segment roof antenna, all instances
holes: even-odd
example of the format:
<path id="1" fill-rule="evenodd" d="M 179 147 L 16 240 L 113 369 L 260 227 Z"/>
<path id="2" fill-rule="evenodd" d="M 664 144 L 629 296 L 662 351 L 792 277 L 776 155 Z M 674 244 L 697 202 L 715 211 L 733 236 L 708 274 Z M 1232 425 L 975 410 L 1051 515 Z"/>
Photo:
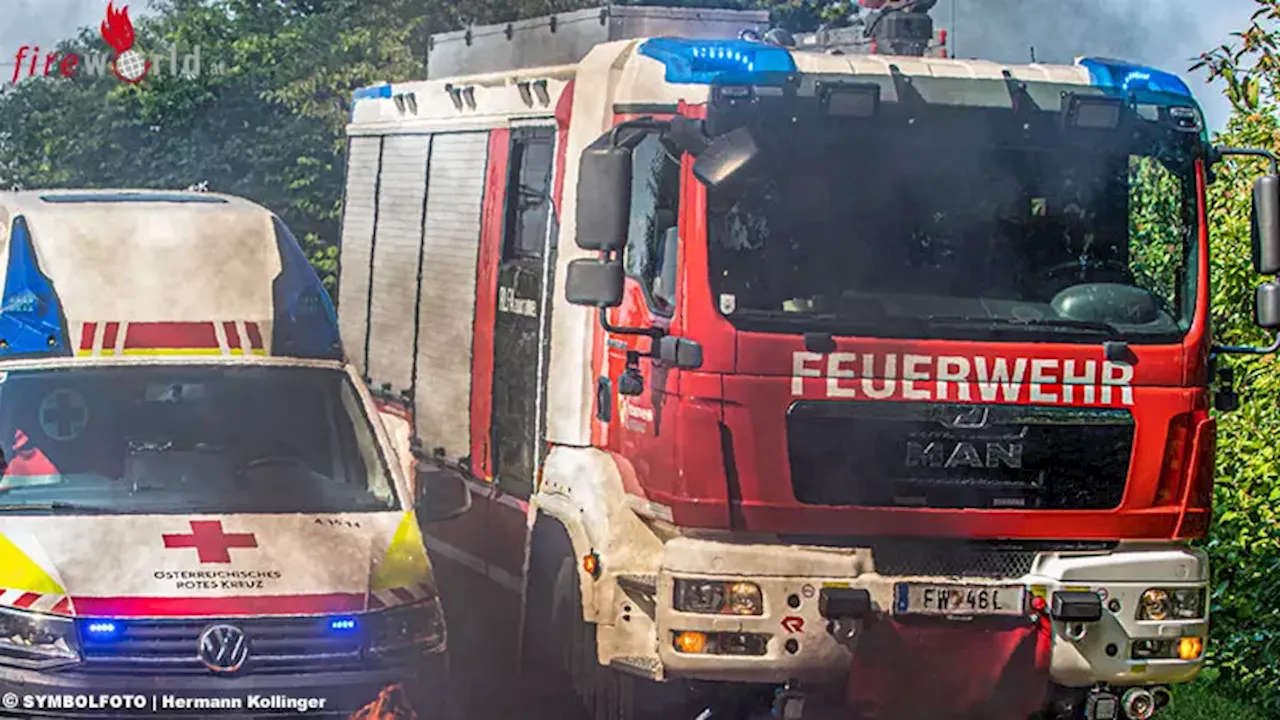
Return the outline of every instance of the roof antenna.
<path id="1" fill-rule="evenodd" d="M 1037 62 L 1035 52 L 1034 46 L 1030 46 L 1030 60 L 1033 65 Z"/>

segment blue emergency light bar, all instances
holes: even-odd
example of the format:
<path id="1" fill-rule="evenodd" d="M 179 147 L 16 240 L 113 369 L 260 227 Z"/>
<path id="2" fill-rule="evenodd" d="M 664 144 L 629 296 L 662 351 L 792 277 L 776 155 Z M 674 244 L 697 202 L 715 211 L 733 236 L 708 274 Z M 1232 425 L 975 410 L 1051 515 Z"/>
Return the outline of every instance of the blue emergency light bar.
<path id="1" fill-rule="evenodd" d="M 18 216 L 13 220 L 3 296 L 0 300 L 0 358 L 31 356 L 62 356 L 71 354 L 66 339 L 63 309 L 52 283 L 40 270 L 25 216 Z"/>
<path id="2" fill-rule="evenodd" d="M 1077 65 L 1088 69 L 1091 84 L 1111 93 L 1127 96 L 1136 94 L 1140 100 L 1151 95 L 1179 96 L 1194 101 L 1194 96 L 1184 81 L 1175 75 L 1168 72 L 1149 67 L 1112 59 L 1089 57 L 1077 59 Z M 1167 100 L 1163 104 L 1168 104 Z"/>
<path id="3" fill-rule="evenodd" d="M 277 217 L 273 217 L 282 266 L 281 273 L 273 282 L 273 297 L 275 316 L 273 330 L 272 355 L 327 360 L 341 360 L 344 356 L 335 308 L 329 295 L 303 252 L 300 244 L 285 224 Z"/>
<path id="4" fill-rule="evenodd" d="M 392 87 L 390 83 L 380 83 L 381 84 L 356 89 L 353 93 L 352 98 L 353 104 L 357 101 L 364 99 L 392 98 Z"/>
<path id="5" fill-rule="evenodd" d="M 646 41 L 638 48 L 641 53 L 666 65 L 665 81 L 678 84 L 714 84 L 759 85 L 782 84 L 789 74 L 796 72 L 795 60 L 787 49 L 747 40 L 702 40 L 671 38 L 654 38 Z"/>
<path id="6" fill-rule="evenodd" d="M 336 631 L 351 631 L 356 629 L 357 625 L 356 620 L 352 618 L 334 618 L 330 620 L 329 625 L 330 629 Z"/>

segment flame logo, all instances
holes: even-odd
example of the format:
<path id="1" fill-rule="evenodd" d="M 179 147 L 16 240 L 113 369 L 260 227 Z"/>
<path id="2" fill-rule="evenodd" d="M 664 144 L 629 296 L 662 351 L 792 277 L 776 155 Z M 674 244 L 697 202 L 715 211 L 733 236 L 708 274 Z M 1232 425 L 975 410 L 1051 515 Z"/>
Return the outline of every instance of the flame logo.
<path id="1" fill-rule="evenodd" d="M 128 7 L 124 6 L 118 11 L 114 9 L 113 3 L 109 3 L 106 12 L 106 18 L 100 28 L 103 39 L 118 53 L 122 53 L 132 48 L 135 41 L 134 29 L 128 14 Z"/>

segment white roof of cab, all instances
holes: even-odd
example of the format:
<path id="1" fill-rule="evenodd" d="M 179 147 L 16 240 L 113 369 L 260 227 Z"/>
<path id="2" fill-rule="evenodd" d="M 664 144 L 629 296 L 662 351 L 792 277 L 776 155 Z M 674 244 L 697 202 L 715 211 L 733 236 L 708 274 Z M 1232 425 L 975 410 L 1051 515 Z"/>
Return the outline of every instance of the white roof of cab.
<path id="1" fill-rule="evenodd" d="M 260 205 L 234 196 L 199 191 L 115 190 L 37 190 L 0 193 L 0 269 L 8 266 L 12 222 L 19 216 L 25 218 L 41 272 L 53 282 L 72 334 L 85 322 L 160 322 L 269 321 L 273 316 L 272 282 L 282 269 L 271 212 Z"/>
<path id="2" fill-rule="evenodd" d="M 551 116 L 568 81 L 576 78 L 579 92 L 592 93 L 621 105 L 672 104 L 682 100 L 693 104 L 707 101 L 709 85 L 666 83 L 664 63 L 638 52 L 648 37 L 600 43 L 578 64 L 523 69 L 433 80 L 392 83 L 385 97 L 366 97 L 355 99 L 350 134 L 445 130 L 452 128 L 478 129 L 505 126 L 512 120 Z M 891 82 L 892 73 L 931 79 L 1004 81 L 1006 77 L 1027 83 L 1060 86 L 1090 86 L 1089 71 L 1080 65 L 1008 64 L 982 60 L 873 55 L 837 55 L 797 49 L 790 53 L 799 71 L 815 75 L 830 74 L 856 76 L 885 85 L 887 98 L 897 97 Z M 544 81 L 547 95 L 539 98 L 529 93 L 528 86 Z"/>

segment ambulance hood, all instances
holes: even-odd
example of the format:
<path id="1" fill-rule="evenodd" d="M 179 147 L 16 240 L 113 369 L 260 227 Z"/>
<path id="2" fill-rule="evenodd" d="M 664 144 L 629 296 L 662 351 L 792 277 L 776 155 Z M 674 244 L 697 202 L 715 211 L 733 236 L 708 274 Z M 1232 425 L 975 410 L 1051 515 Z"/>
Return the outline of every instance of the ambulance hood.
<path id="1" fill-rule="evenodd" d="M 412 602 L 435 594 L 432 573 L 412 511 L 333 515 L 190 515 L 0 516 L 0 605 L 64 615 L 99 617 L 298 615 L 356 612 Z"/>

